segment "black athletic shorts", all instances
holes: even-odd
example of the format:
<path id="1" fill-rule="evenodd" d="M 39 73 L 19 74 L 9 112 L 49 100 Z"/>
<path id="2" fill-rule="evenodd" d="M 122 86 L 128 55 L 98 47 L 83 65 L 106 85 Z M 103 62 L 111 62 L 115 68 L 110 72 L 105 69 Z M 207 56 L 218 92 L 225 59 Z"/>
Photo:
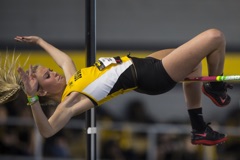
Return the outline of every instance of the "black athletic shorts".
<path id="1" fill-rule="evenodd" d="M 161 94 L 166 92 L 172 89 L 177 83 L 173 80 L 172 79 L 165 70 L 162 64 L 162 61 L 151 57 L 143 58 L 139 58 L 128 56 L 131 58 L 136 70 L 136 76 L 137 84 L 138 88 L 135 91 L 146 94 L 153 95 Z"/>

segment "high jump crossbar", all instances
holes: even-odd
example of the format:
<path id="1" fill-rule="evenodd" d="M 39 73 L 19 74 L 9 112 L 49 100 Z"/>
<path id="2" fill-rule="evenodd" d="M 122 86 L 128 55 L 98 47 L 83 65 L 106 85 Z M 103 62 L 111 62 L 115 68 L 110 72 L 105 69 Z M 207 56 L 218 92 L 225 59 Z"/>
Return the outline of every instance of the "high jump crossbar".
<path id="1" fill-rule="evenodd" d="M 204 76 L 200 77 L 188 78 L 185 79 L 181 82 L 192 82 L 196 81 L 197 83 L 197 81 L 208 82 L 216 82 L 225 81 L 236 82 L 240 82 L 240 75 L 227 75 L 223 76 Z"/>

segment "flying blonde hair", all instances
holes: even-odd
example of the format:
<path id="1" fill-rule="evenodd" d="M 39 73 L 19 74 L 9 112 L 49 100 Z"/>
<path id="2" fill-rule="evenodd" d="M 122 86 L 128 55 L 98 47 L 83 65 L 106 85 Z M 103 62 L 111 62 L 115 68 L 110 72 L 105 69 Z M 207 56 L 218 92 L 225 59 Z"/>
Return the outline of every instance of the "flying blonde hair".
<path id="1" fill-rule="evenodd" d="M 20 54 L 17 56 L 15 56 L 15 52 L 13 52 L 13 54 L 11 58 L 10 58 L 8 53 L 7 52 L 5 56 L 0 55 L 0 104 L 3 104 L 13 100 L 16 99 L 21 89 L 21 79 L 18 73 L 17 72 L 17 67 L 21 66 L 19 60 Z M 25 66 L 27 61 L 28 61 L 29 57 L 28 57 L 23 66 Z"/>

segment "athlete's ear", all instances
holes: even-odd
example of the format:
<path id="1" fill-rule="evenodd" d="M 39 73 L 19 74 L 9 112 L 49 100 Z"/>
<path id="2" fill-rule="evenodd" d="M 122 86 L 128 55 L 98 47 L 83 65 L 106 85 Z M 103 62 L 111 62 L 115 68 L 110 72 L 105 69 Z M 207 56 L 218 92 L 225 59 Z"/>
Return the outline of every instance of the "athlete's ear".
<path id="1" fill-rule="evenodd" d="M 45 96 L 47 93 L 48 92 L 40 88 L 37 93 L 39 96 Z"/>

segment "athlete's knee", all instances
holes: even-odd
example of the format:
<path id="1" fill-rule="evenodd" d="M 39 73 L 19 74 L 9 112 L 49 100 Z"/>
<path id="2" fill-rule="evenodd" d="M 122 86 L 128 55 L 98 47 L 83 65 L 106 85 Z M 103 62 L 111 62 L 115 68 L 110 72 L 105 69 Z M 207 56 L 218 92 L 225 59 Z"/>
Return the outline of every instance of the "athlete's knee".
<path id="1" fill-rule="evenodd" d="M 221 30 L 215 29 L 210 29 L 206 31 L 207 37 L 211 42 L 212 43 L 219 45 L 225 45 L 226 43 L 225 37 L 223 33 L 224 32 L 219 31 Z"/>

